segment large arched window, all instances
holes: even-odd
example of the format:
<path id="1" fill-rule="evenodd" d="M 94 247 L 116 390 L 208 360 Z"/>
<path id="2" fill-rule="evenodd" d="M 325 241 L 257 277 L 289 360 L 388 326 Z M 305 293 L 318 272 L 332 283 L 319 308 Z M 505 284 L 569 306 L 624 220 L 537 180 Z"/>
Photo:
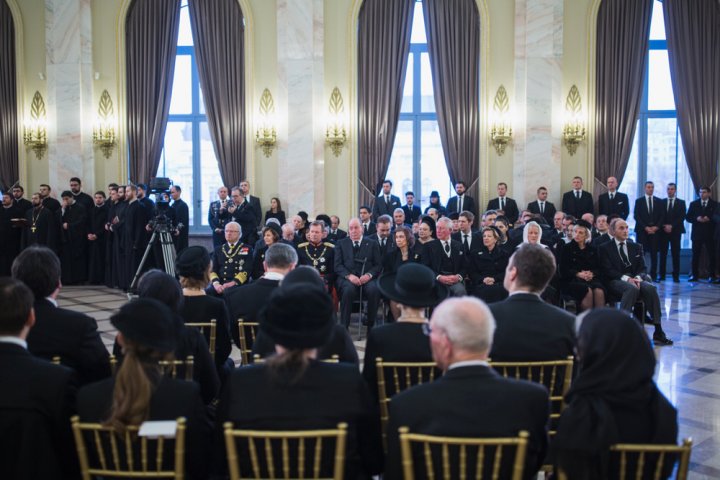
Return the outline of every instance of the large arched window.
<path id="1" fill-rule="evenodd" d="M 632 215 L 632 209 L 635 199 L 643 195 L 645 181 L 653 181 L 655 185 L 655 195 L 662 198 L 666 197 L 666 188 L 668 183 L 677 183 L 677 196 L 688 203 L 695 198 L 694 189 L 686 163 L 679 131 L 672 87 L 662 4 L 659 0 L 654 0 L 652 15 L 649 46 L 649 56 L 640 114 L 629 162 L 620 190 L 630 197 L 631 210 L 628 224 L 634 229 L 635 221 Z M 688 224 L 688 233 L 683 236 L 682 247 L 689 248 L 690 233 Z"/>
<path id="2" fill-rule="evenodd" d="M 418 0 L 415 5 L 413 19 L 410 49 L 398 127 L 388 170 L 386 177 L 393 181 L 393 194 L 397 195 L 404 201 L 404 193 L 409 190 L 415 192 L 416 202 L 420 199 L 423 207 L 428 205 L 431 191 L 438 191 L 443 205 L 454 194 L 443 153 L 433 93 L 433 84 L 429 58 L 422 3 Z"/>
<path id="3" fill-rule="evenodd" d="M 190 226 L 191 232 L 207 225 L 207 209 L 211 201 L 215 199 L 217 190 L 222 183 L 217 161 L 209 131 L 202 92 L 200 87 L 190 22 L 187 0 L 183 0 L 181 10 L 177 52 L 170 109 L 163 150 L 157 176 L 170 178 L 182 188 L 182 197 L 189 206 Z"/>

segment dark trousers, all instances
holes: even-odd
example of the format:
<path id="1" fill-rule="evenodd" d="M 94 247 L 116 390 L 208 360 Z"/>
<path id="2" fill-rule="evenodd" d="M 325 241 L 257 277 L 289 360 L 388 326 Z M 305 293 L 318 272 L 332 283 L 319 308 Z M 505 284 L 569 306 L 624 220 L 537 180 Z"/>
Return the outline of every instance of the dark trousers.
<path id="1" fill-rule="evenodd" d="M 621 297 L 621 309 L 632 312 L 634 306 L 640 298 L 644 301 L 646 309 L 650 315 L 654 324 L 660 325 L 661 321 L 661 311 L 659 297 L 656 288 L 652 283 L 645 281 L 641 283 L 639 288 L 628 282 L 621 280 L 611 280 L 608 284 L 608 288 L 612 293 Z"/>
<path id="2" fill-rule="evenodd" d="M 346 279 L 340 279 L 337 284 L 341 301 L 341 321 L 346 328 L 349 327 L 353 302 L 360 299 L 360 293 L 362 288 L 362 300 L 367 300 L 367 308 L 364 312 L 367 316 L 367 323 L 371 326 L 375 324 L 380 297 L 380 293 L 377 287 L 375 278 L 361 287 L 356 286 Z"/>
<path id="3" fill-rule="evenodd" d="M 654 281 L 655 277 L 656 278 L 658 270 L 659 237 L 660 233 L 658 232 L 652 235 L 643 235 L 642 245 L 645 253 L 650 255 L 650 275 Z"/>
<path id="4" fill-rule="evenodd" d="M 670 249 L 672 257 L 672 274 L 674 279 L 679 278 L 680 268 L 680 247 L 682 234 L 679 232 L 673 232 L 669 234 L 662 232 L 660 238 L 659 252 L 660 256 L 660 268 L 659 273 L 661 277 L 665 277 L 667 270 L 667 259 L 668 249 Z"/>
<path id="5" fill-rule="evenodd" d="M 708 268 L 710 277 L 714 277 L 716 265 L 715 262 L 715 246 L 711 233 L 711 235 L 698 236 L 692 239 L 692 274 L 695 278 L 699 278 L 699 266 L 700 258 L 702 253 L 703 247 L 706 249 L 708 257 Z"/>

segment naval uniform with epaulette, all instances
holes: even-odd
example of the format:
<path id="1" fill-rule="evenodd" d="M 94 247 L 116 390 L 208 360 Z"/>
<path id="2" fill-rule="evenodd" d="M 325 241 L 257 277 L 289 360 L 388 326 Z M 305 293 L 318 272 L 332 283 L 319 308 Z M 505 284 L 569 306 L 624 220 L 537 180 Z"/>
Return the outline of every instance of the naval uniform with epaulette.
<path id="1" fill-rule="evenodd" d="M 248 280 L 250 270 L 252 266 L 252 248 L 244 243 L 239 242 L 232 246 L 227 242 L 213 251 L 212 262 L 211 282 L 223 284 L 232 281 L 239 285 L 245 284 Z"/>

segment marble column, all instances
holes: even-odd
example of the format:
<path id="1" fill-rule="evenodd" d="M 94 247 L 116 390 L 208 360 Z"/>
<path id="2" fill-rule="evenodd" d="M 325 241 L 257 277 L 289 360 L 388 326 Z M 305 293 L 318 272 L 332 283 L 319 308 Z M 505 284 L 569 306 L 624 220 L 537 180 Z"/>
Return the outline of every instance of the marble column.
<path id="1" fill-rule="evenodd" d="M 554 202 L 558 208 L 561 195 L 561 127 L 563 115 L 562 108 L 563 0 L 515 0 L 515 93 L 516 127 L 514 133 L 513 195 L 521 207 L 536 199 L 536 189 L 542 185 L 548 188 L 550 201 Z"/>
<path id="2" fill-rule="evenodd" d="M 323 0 L 277 0 L 278 91 L 276 97 L 276 109 L 278 121 L 278 135 L 280 144 L 278 149 L 279 193 L 286 205 L 285 210 L 290 214 L 304 209 L 311 217 L 324 211 L 324 117 L 322 112 L 327 111 L 327 99 L 323 99 L 324 94 L 323 55 L 324 44 L 323 17 Z"/>
<path id="3" fill-rule="evenodd" d="M 49 148 L 48 155 L 49 183 L 59 199 L 61 191 L 68 189 L 69 177 L 77 176 L 84 180 L 85 190 L 90 190 L 94 182 L 94 164 L 92 140 L 92 124 L 94 117 L 92 105 L 92 95 L 91 0 L 45 0 L 46 60 L 47 88 L 48 140 Z"/>

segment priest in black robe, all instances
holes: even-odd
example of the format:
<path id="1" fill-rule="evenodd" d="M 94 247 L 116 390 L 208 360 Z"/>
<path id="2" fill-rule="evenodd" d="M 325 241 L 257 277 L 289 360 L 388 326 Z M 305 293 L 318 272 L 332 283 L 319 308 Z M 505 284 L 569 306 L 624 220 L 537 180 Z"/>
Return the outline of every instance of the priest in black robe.
<path id="1" fill-rule="evenodd" d="M 47 208 L 43 204 L 39 193 L 34 193 L 31 198 L 33 208 L 25 213 L 26 224 L 23 230 L 21 244 L 22 248 L 36 244 L 45 246 L 56 252 L 58 240 L 59 228 L 55 215 Z"/>
<path id="2" fill-rule="evenodd" d="M 124 242 L 126 250 L 126 266 L 131 283 L 137 273 L 143 256 L 148 245 L 149 237 L 146 227 L 150 219 L 146 209 L 137 198 L 137 187 L 129 184 L 126 188 L 126 200 L 127 206 L 125 210 L 124 235 Z"/>
<path id="3" fill-rule="evenodd" d="M 113 286 L 126 290 L 129 286 L 130 282 L 129 273 L 127 267 L 126 259 L 125 235 L 124 231 L 125 225 L 125 212 L 128 204 L 125 200 L 126 190 L 125 185 L 118 188 L 118 202 L 115 206 L 115 215 L 111 222 L 111 227 L 113 234 L 113 239 L 112 252 Z"/>
<path id="4" fill-rule="evenodd" d="M 20 251 L 21 231 L 22 224 L 18 222 L 19 218 L 23 216 L 21 209 L 16 204 L 12 196 L 8 191 L 2 194 L 2 208 L 0 208 L 0 276 L 9 276 L 12 263 Z"/>
<path id="5" fill-rule="evenodd" d="M 87 281 L 87 226 L 88 222 L 86 208 L 81 204 L 77 203 L 71 191 L 67 190 L 61 193 L 62 203 L 61 211 L 57 212 L 60 228 L 60 249 L 59 256 L 61 261 L 62 283 L 66 285 L 76 285 Z"/>
<path id="6" fill-rule="evenodd" d="M 94 196 L 94 205 L 90 211 L 90 218 L 88 234 L 89 253 L 88 280 L 91 285 L 99 285 L 105 282 L 106 260 L 106 241 L 107 235 L 106 226 L 109 207 L 104 191 L 97 191 Z"/>

